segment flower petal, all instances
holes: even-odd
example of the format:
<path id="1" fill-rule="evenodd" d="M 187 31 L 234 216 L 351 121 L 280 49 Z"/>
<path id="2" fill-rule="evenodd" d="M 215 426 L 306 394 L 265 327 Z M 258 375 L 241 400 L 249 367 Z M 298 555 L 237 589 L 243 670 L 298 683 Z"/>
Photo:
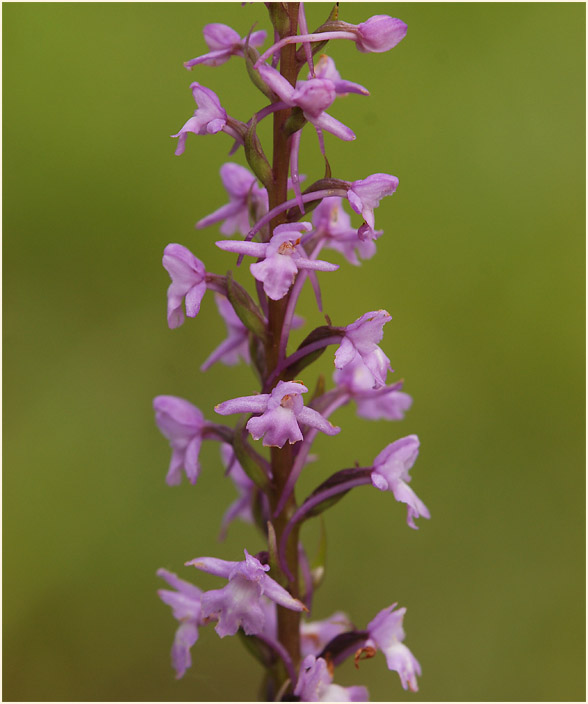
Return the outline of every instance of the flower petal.
<path id="1" fill-rule="evenodd" d="M 191 318 L 196 317 L 200 309 L 201 302 L 206 290 L 206 284 L 204 280 L 191 288 L 186 294 L 185 299 L 186 315 Z"/>
<path id="2" fill-rule="evenodd" d="M 260 413 L 266 410 L 269 394 L 257 394 L 251 396 L 241 397 L 225 401 L 215 406 L 215 411 L 221 415 L 229 415 L 237 413 Z"/>
<path id="3" fill-rule="evenodd" d="M 341 428 L 334 426 L 317 411 L 308 407 L 304 407 L 298 414 L 298 421 L 304 424 L 317 429 L 326 434 L 332 436 L 337 434 L 340 432 Z"/>
<path id="4" fill-rule="evenodd" d="M 355 133 L 348 127 L 331 116 L 328 113 L 324 112 L 316 118 L 309 119 L 315 126 L 328 132 L 345 141 L 352 141 L 356 139 Z"/>
<path id="5" fill-rule="evenodd" d="M 210 557 L 200 557 L 185 563 L 186 566 L 193 566 L 202 571 L 221 577 L 228 579 L 232 570 L 241 563 L 233 561 L 226 561 L 218 558 Z"/>
<path id="6" fill-rule="evenodd" d="M 260 583 L 262 587 L 264 595 L 276 603 L 284 607 L 294 611 L 308 611 L 305 605 L 299 600 L 291 596 L 289 592 L 270 577 L 268 575 L 264 574 L 261 579 Z"/>
<path id="7" fill-rule="evenodd" d="M 198 628 L 196 624 L 192 622 L 185 622 L 180 624 L 176 632 L 173 643 L 171 652 L 172 664 L 176 672 L 176 679 L 182 678 L 186 670 L 191 667 L 192 663 L 190 649 L 198 641 Z"/>
<path id="8" fill-rule="evenodd" d="M 260 243 L 229 240 L 216 241 L 216 246 L 225 251 L 251 256 L 256 258 L 265 256 L 268 245 L 265 243 Z"/>
<path id="9" fill-rule="evenodd" d="M 200 467 L 198 459 L 200 448 L 202 443 L 202 439 L 200 435 L 197 435 L 191 440 L 186 449 L 184 464 L 186 475 L 191 484 L 195 484 L 198 478 L 200 470 Z"/>

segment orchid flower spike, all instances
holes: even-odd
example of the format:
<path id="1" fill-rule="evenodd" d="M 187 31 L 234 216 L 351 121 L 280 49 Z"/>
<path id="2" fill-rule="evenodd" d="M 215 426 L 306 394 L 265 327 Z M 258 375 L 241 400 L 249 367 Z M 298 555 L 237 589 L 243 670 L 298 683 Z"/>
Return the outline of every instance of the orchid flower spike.
<path id="1" fill-rule="evenodd" d="M 247 37 L 241 38 L 235 30 L 225 24 L 217 23 L 212 23 L 204 26 L 203 31 L 205 41 L 210 51 L 183 64 L 189 71 L 196 65 L 201 64 L 209 66 L 218 66 L 224 64 L 233 56 L 244 56 L 244 51 L 247 41 Z M 263 30 L 251 33 L 249 37 L 249 46 L 256 47 L 261 46 L 265 40 L 267 33 Z"/>
<path id="2" fill-rule="evenodd" d="M 341 429 L 333 425 L 315 410 L 304 406 L 301 394 L 308 392 L 308 388 L 299 382 L 279 382 L 270 394 L 260 394 L 228 400 L 216 406 L 215 411 L 221 415 L 229 415 L 237 413 L 251 413 L 262 414 L 249 420 L 246 427 L 256 441 L 263 438 L 263 446 L 283 447 L 286 442 L 293 444 L 302 440 L 303 436 L 300 426 L 306 425 L 321 431 L 328 435 L 337 435 Z"/>
<path id="3" fill-rule="evenodd" d="M 178 244 L 168 244 L 165 249 L 162 262 L 172 281 L 167 290 L 167 317 L 168 325 L 172 330 L 182 325 L 185 319 L 181 304 L 185 302 L 186 315 L 193 318 L 198 314 L 203 296 L 206 290 L 206 272 L 203 263 L 186 248 Z"/>
<path id="4" fill-rule="evenodd" d="M 192 663 L 190 649 L 198 639 L 198 627 L 203 625 L 204 621 L 201 614 L 201 600 L 202 590 L 195 586 L 179 578 L 174 574 L 162 568 L 157 571 L 157 575 L 166 581 L 175 591 L 163 589 L 158 590 L 158 595 L 163 602 L 172 608 L 173 616 L 179 623 L 171 650 L 172 665 L 176 671 L 176 678 L 180 679 Z"/>
<path id="5" fill-rule="evenodd" d="M 155 398 L 153 402 L 156 423 L 160 431 L 169 441 L 172 450 L 172 454 L 166 481 L 169 486 L 181 483 L 181 471 L 183 468 L 188 479 L 192 484 L 196 483 L 200 471 L 199 458 L 199 453 L 202 441 L 202 434 L 206 424 L 203 415 L 197 407 L 182 398 L 162 395 Z"/>
<path id="6" fill-rule="evenodd" d="M 411 488 L 408 484 L 411 480 L 409 472 L 417 458 L 420 444 L 417 435 L 411 435 L 400 439 L 390 444 L 375 457 L 371 475 L 372 485 L 383 491 L 391 491 L 397 501 L 407 504 L 407 524 L 414 529 L 419 529 L 414 522 L 415 518 L 423 517 L 429 520 L 430 514 L 428 509 Z"/>
<path id="7" fill-rule="evenodd" d="M 205 572 L 227 579 L 229 583 L 221 589 L 204 592 L 201 597 L 201 613 L 203 618 L 219 619 L 215 629 L 221 638 L 230 635 L 235 635 L 240 626 L 247 635 L 254 635 L 264 630 L 265 616 L 262 599 L 268 599 L 288 609 L 299 612 L 306 610 L 304 604 L 290 595 L 287 590 L 266 574 L 270 569 L 269 565 L 263 565 L 260 561 L 245 550 L 245 560 L 240 562 L 227 561 L 211 557 L 201 557 L 187 562 L 186 566 L 193 566 Z"/>
<path id="8" fill-rule="evenodd" d="M 243 254 L 263 259 L 263 261 L 252 264 L 250 270 L 255 279 L 263 283 L 265 293 L 273 300 L 279 300 L 287 294 L 292 285 L 297 274 L 300 269 L 307 269 L 319 271 L 336 271 L 340 266 L 319 260 L 309 259 L 300 243 L 302 232 L 308 232 L 312 227 L 310 223 L 295 223 L 281 225 L 275 228 L 273 236 L 268 243 L 259 243 L 229 240 L 217 241 L 216 245 L 225 251 Z"/>
<path id="9" fill-rule="evenodd" d="M 268 198 L 266 189 L 258 185 L 256 177 L 244 167 L 238 164 L 229 162 L 224 164 L 220 170 L 222 183 L 229 196 L 229 203 L 216 210 L 196 223 L 196 228 L 201 229 L 222 221 L 220 232 L 224 235 L 230 236 L 238 232 L 244 236 L 248 233 L 250 226 L 250 211 L 256 221 L 268 211 Z"/>

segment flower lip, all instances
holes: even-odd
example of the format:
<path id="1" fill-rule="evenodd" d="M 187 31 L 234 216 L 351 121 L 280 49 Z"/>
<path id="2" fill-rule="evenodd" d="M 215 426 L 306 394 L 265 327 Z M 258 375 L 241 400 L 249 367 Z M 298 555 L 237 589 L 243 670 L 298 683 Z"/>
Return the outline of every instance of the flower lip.
<path id="1" fill-rule="evenodd" d="M 421 668 L 419 662 L 403 642 L 405 635 L 402 623 L 406 611 L 404 607 L 395 611 L 397 604 L 395 603 L 379 612 L 376 616 L 368 625 L 368 630 L 370 637 L 368 644 L 382 651 L 386 658 L 388 668 L 398 672 L 403 689 L 409 689 L 414 692 L 418 691 L 417 676 L 421 676 Z"/>
<path id="2" fill-rule="evenodd" d="M 417 458 L 419 450 L 419 438 L 415 435 L 410 435 L 392 443 L 379 453 L 375 459 L 371 476 L 373 486 L 382 491 L 391 491 L 396 500 L 407 505 L 407 524 L 413 529 L 419 529 L 414 522 L 415 518 L 423 517 L 429 519 L 431 513 L 409 485 L 411 478 L 409 473 Z"/>

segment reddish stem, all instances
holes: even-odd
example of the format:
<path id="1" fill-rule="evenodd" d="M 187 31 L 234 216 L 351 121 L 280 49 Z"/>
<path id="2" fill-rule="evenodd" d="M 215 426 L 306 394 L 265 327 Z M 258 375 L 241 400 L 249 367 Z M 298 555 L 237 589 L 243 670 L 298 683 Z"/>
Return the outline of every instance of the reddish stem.
<path id="1" fill-rule="evenodd" d="M 290 107 L 276 111 L 273 116 L 273 179 L 268 190 L 270 212 L 287 201 L 287 188 L 290 154 L 288 139 L 283 127 L 291 112 Z M 278 364 L 280 342 L 288 300 L 287 296 L 280 300 L 268 302 L 268 332 L 266 348 L 266 378 L 272 375 Z M 277 606 L 277 620 L 278 640 L 288 654 L 297 672 L 300 661 L 300 613 Z M 273 512 L 288 480 L 292 467 L 292 447 L 288 444 L 281 448 L 272 448 L 271 453 L 272 474 L 274 479 L 270 500 L 271 508 Z M 293 596 L 298 597 L 298 530 L 293 530 L 286 542 L 284 557 L 291 579 L 283 578 L 283 584 Z M 280 15 L 278 25 L 285 28 L 280 37 L 296 35 L 299 3 L 280 3 L 273 6 Z M 280 54 L 280 72 L 291 85 L 295 85 L 298 72 L 294 43 L 284 47 Z M 288 501 L 274 520 L 277 543 L 280 544 L 285 526 L 297 507 L 292 493 Z M 270 221 L 271 232 L 279 225 L 285 222 L 285 212 L 279 212 Z"/>

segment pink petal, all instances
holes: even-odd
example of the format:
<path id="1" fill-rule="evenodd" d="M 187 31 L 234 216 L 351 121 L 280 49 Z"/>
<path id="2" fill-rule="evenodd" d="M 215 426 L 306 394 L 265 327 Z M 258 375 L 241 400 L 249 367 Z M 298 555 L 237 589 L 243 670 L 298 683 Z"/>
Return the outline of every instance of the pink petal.
<path id="1" fill-rule="evenodd" d="M 267 403 L 269 399 L 269 394 L 259 394 L 255 395 L 230 399 L 215 406 L 215 411 L 221 415 L 229 415 L 239 413 L 262 413 L 267 407 Z"/>

